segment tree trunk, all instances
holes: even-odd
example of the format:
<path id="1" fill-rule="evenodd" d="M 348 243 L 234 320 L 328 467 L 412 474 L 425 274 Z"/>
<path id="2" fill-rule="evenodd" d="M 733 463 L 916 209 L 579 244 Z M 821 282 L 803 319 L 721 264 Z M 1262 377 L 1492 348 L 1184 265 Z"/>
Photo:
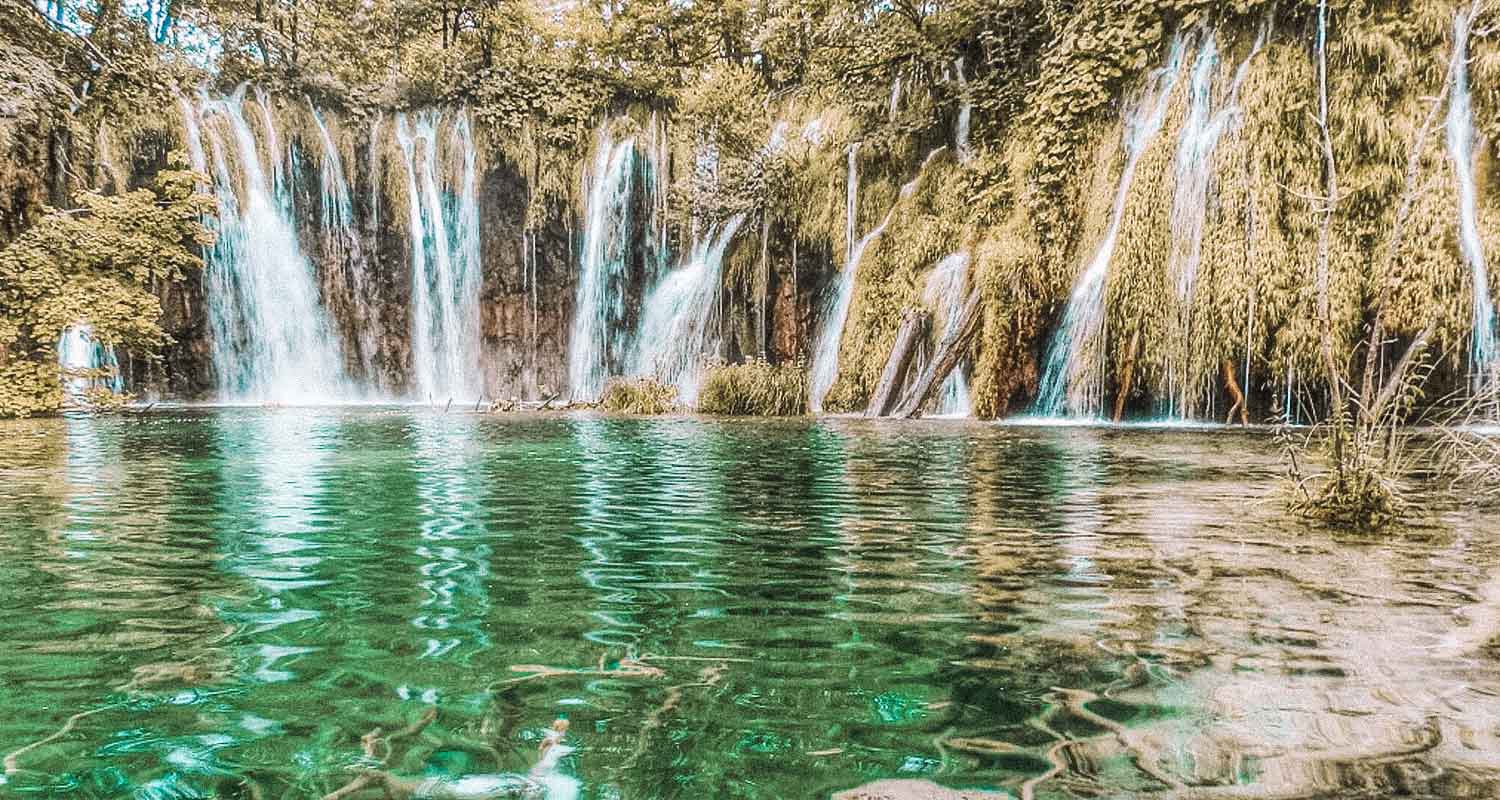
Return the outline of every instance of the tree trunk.
<path id="1" fill-rule="evenodd" d="M 1221 364 L 1221 370 L 1229 393 L 1233 402 L 1226 422 L 1232 421 L 1238 411 L 1239 424 L 1249 426 L 1247 401 L 1235 375 L 1234 363 L 1228 359 L 1224 359 Z"/>
<path id="2" fill-rule="evenodd" d="M 922 308 L 909 308 L 905 312 L 890 355 L 866 411 L 866 416 L 879 417 L 888 415 L 897 398 L 917 348 L 917 344 L 925 332 L 930 318 L 929 313 Z"/>
<path id="3" fill-rule="evenodd" d="M 918 416 L 935 388 L 942 383 L 965 355 L 972 340 L 979 330 L 982 317 L 979 291 L 975 289 L 969 295 L 961 309 L 951 322 L 932 360 L 922 372 L 894 411 L 893 416 L 911 418 Z"/>

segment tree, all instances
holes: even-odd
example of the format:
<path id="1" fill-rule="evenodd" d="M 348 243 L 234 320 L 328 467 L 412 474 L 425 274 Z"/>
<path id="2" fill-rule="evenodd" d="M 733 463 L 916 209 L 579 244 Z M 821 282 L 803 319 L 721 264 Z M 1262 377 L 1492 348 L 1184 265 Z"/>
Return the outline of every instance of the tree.
<path id="1" fill-rule="evenodd" d="M 153 290 L 164 284 L 182 280 L 188 272 L 202 267 L 197 247 L 212 244 L 212 235 L 201 220 L 215 209 L 213 197 L 196 192 L 203 176 L 175 167 L 159 174 L 155 190 L 144 189 L 109 197 L 86 191 L 77 196 L 78 208 L 51 211 L 0 253 L 0 416 L 23 416 L 55 410 L 63 400 L 55 344 L 70 325 L 88 324 L 99 342 L 148 357 L 169 340 L 158 324 L 162 311 Z M 174 153 L 174 162 L 180 164 L 183 156 Z"/>

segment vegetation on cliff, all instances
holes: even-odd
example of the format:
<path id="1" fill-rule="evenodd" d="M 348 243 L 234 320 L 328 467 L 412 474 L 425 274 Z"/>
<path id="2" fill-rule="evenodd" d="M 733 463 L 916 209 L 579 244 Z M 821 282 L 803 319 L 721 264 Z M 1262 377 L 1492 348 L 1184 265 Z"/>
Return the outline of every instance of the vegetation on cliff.
<path id="1" fill-rule="evenodd" d="M 0 252 L 0 416 L 20 416 L 56 410 L 63 401 L 56 345 L 66 329 L 81 323 L 89 325 L 93 338 L 101 344 L 148 357 L 168 341 L 159 324 L 162 310 L 154 290 L 159 285 L 176 282 L 203 265 L 198 248 L 212 243 L 212 235 L 200 220 L 215 210 L 212 198 L 195 191 L 199 177 L 190 171 L 171 169 L 159 173 L 156 190 L 143 189 L 110 196 L 85 191 L 76 197 L 78 208 L 50 211 Z"/>

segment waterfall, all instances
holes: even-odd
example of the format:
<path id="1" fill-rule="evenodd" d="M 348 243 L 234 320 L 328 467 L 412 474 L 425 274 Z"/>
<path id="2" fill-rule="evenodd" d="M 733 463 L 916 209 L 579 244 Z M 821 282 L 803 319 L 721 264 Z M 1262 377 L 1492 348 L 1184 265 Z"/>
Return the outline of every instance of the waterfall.
<path id="1" fill-rule="evenodd" d="M 354 213 L 350 189 L 342 165 L 340 152 L 317 108 L 308 105 L 317 130 L 322 151 L 320 163 L 320 195 L 322 230 L 327 264 L 337 268 L 346 281 L 353 324 L 358 332 L 359 360 L 366 380 L 373 380 L 376 374 L 374 358 L 378 340 L 377 333 L 378 309 L 367 276 L 367 270 Z"/>
<path id="2" fill-rule="evenodd" d="M 646 301 L 630 369 L 632 375 L 652 377 L 677 388 L 680 402 L 689 405 L 695 404 L 701 377 L 702 357 L 711 350 L 710 330 L 717 322 L 722 261 L 729 244 L 746 217 L 740 213 L 721 226 L 711 227 L 707 234 L 696 241 L 685 264 L 666 275 L 652 291 Z"/>
<path id="3" fill-rule="evenodd" d="M 954 69 L 961 96 L 961 104 L 955 122 L 954 140 L 956 153 L 960 162 L 967 162 L 972 155 L 970 144 L 970 130 L 972 111 L 972 103 L 969 97 L 968 86 L 964 71 L 964 59 L 960 57 L 954 60 Z"/>
<path id="4" fill-rule="evenodd" d="M 964 250 L 943 257 L 933 269 L 924 286 L 924 301 L 941 315 L 945 325 L 939 335 L 940 340 L 953 330 L 958 322 L 958 316 L 966 299 L 965 290 L 970 257 Z M 971 409 L 967 380 L 964 374 L 964 364 L 959 364 L 949 375 L 939 389 L 937 411 L 938 416 L 963 417 L 971 416 Z"/>
<path id="5" fill-rule="evenodd" d="M 576 301 L 568 354 L 569 384 L 573 399 L 589 402 L 597 400 L 609 375 L 617 373 L 629 351 L 629 333 L 624 325 L 626 313 L 626 284 L 630 277 L 631 260 L 633 176 L 636 161 L 635 142 L 630 137 L 616 143 L 609 134 L 607 124 L 599 130 L 591 169 L 586 178 L 587 213 Z"/>
<path id="6" fill-rule="evenodd" d="M 853 241 L 856 199 L 858 183 L 853 147 L 850 152 L 848 188 L 849 215 L 847 233 L 853 243 L 848 252 L 844 266 L 837 278 L 825 310 L 811 365 L 809 407 L 814 413 L 822 413 L 824 399 L 834 384 L 839 368 L 839 351 L 855 289 L 859 265 L 868 246 L 881 236 L 891 221 L 901 201 L 913 193 L 927 166 L 945 148 L 939 147 L 931 152 L 922 163 L 915 178 L 900 189 L 897 201 L 878 225 L 857 242 Z"/>
<path id="7" fill-rule="evenodd" d="M 1180 363 L 1172 367 L 1170 416 L 1179 417 L 1191 414 L 1197 385 L 1187 374 L 1191 360 L 1186 353 L 1195 291 L 1213 179 L 1214 156 L 1218 145 L 1240 115 L 1237 99 L 1251 61 L 1263 46 L 1268 30 L 1263 27 L 1250 52 L 1237 68 L 1228 90 L 1216 106 L 1212 88 L 1220 63 L 1215 34 L 1211 32 L 1204 37 L 1193 66 L 1188 93 L 1188 111 L 1180 136 L 1174 162 L 1173 193 L 1170 222 L 1171 236 L 1167 273 L 1176 289 L 1178 304 L 1178 354 Z"/>
<path id="8" fill-rule="evenodd" d="M 1500 334 L 1496 328 L 1495 308 L 1490 295 L 1485 253 L 1478 225 L 1477 193 L 1473 169 L 1474 134 L 1467 64 L 1467 49 L 1471 18 L 1461 11 L 1454 22 L 1454 52 L 1452 58 L 1452 94 L 1446 119 L 1446 140 L 1458 182 L 1460 248 L 1471 271 L 1472 294 L 1471 374 L 1476 391 L 1495 380 L 1500 370 L 1500 348 L 1496 345 Z"/>
<path id="9" fill-rule="evenodd" d="M 1129 192 L 1140 157 L 1159 131 L 1164 121 L 1170 96 L 1179 70 L 1183 47 L 1182 38 L 1178 34 L 1170 45 L 1167 63 L 1152 74 L 1127 115 L 1124 127 L 1125 164 L 1120 178 L 1105 234 L 1074 286 L 1060 324 L 1054 335 L 1043 365 L 1044 374 L 1034 410 L 1041 415 L 1055 417 L 1067 414 L 1097 415 L 1102 405 L 1104 372 L 1102 338 L 1105 314 L 1104 291 L 1109 265 L 1116 245 Z"/>
<path id="10" fill-rule="evenodd" d="M 424 111 L 413 122 L 403 113 L 395 117 L 396 136 L 402 151 L 407 182 L 409 236 L 411 243 L 412 294 L 411 298 L 413 381 L 417 399 L 432 402 L 477 398 L 480 393 L 480 333 L 479 310 L 480 274 L 476 152 L 466 112 L 460 112 L 452 125 L 451 144 L 459 150 L 462 171 L 457 187 L 442 184 L 439 132 L 441 120 L 438 112 Z"/>
<path id="11" fill-rule="evenodd" d="M 80 322 L 67 327 L 60 336 L 57 346 L 57 355 L 65 398 L 75 401 L 84 399 L 90 389 L 106 389 L 117 394 L 124 391 L 123 381 L 113 347 L 103 343 L 94 337 L 92 327 Z"/>
<path id="12" fill-rule="evenodd" d="M 213 225 L 219 237 L 207 253 L 204 282 L 213 360 L 221 400 L 285 404 L 326 402 L 354 397 L 344 376 L 338 342 L 319 297 L 313 266 L 298 244 L 289 197 L 279 195 L 263 168 L 257 142 L 243 114 L 243 86 L 227 99 L 203 99 L 200 110 L 183 101 L 188 138 L 195 169 L 213 175 L 220 211 Z M 271 145 L 274 165 L 280 163 L 270 109 L 262 106 L 267 142 Z M 212 152 L 212 171 L 203 144 L 205 137 Z M 220 126 L 228 129 L 228 141 L 221 135 Z"/>

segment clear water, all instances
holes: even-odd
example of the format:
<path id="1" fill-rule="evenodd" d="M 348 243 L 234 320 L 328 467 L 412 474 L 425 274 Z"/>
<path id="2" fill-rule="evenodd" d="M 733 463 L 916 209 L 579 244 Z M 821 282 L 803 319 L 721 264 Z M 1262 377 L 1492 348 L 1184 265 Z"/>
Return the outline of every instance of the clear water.
<path id="1" fill-rule="evenodd" d="M 226 410 L 0 423 L 0 607 L 7 629 L 0 655 L 0 752 L 45 739 L 83 712 L 68 732 L 17 757 L 0 793 L 39 797 L 317 797 L 347 782 L 367 732 L 404 726 L 435 705 L 438 719 L 389 766 L 405 780 L 484 788 L 531 767 L 545 730 L 560 716 L 570 721 L 552 795 L 592 798 L 819 798 L 884 778 L 1056 798 L 1151 796 L 1176 782 L 1210 797 L 1491 797 L 1500 787 L 1499 522 L 1456 510 L 1375 540 L 1337 536 L 1289 520 L 1273 496 L 1281 469 L 1272 440 L 1261 432 L 1001 427 L 942 421 L 896 426 L 849 419 L 735 422 L 695 418 L 495 417 L 407 410 Z"/>

